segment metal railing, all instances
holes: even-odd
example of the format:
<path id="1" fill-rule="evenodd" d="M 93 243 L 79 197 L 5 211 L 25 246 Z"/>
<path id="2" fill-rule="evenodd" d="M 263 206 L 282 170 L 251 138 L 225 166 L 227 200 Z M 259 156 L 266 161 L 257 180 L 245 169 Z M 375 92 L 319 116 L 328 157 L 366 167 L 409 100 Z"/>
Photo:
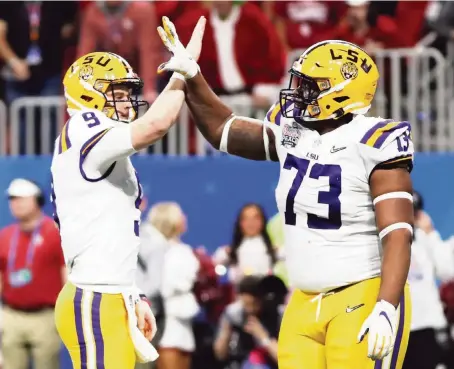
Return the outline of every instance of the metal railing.
<path id="1" fill-rule="evenodd" d="M 381 75 L 374 103 L 369 115 L 400 120 L 408 120 L 412 125 L 413 137 L 417 151 L 454 151 L 454 64 L 445 58 L 437 49 L 421 46 L 409 49 L 390 49 L 378 51 L 374 56 Z M 36 154 L 35 144 L 38 136 L 40 143 L 39 155 L 52 153 L 54 142 L 53 132 L 57 134 L 64 122 L 64 97 L 56 96 L 54 97 L 26 97 L 15 100 L 10 108 L 10 155 L 19 155 L 25 140 L 25 154 Z M 158 142 L 150 148 L 142 151 L 141 155 L 151 152 L 170 155 L 190 155 L 190 113 L 185 105 L 180 114 L 179 120 L 170 130 L 164 139 Z M 249 96 L 222 97 L 225 103 L 238 115 L 262 118 L 266 112 L 255 110 Z M 0 155 L 7 155 L 7 141 L 6 107 L 0 101 Z M 195 154 L 203 156 L 214 153 L 198 130 L 195 136 Z M 296 58 L 305 50 L 295 50 L 289 57 L 289 66 Z M 39 132 L 35 131 L 39 126 Z M 41 124 L 37 125 L 38 120 Z"/>
<path id="2" fill-rule="evenodd" d="M 10 122 L 10 133 L 9 137 L 10 145 L 9 154 L 13 156 L 20 155 L 49 154 L 53 152 L 55 140 L 65 122 L 65 99 L 61 96 L 52 96 L 48 97 L 24 97 L 16 99 L 11 105 L 9 110 Z M 190 139 L 189 128 L 191 119 L 188 108 L 185 104 L 182 109 L 177 123 L 172 127 L 164 138 L 148 148 L 141 151 L 138 155 L 144 155 L 148 153 L 174 155 L 190 155 Z M 240 115 L 249 116 L 255 114 L 249 96 L 222 98 L 225 102 Z M 0 107 L 0 134 L 5 143 L 0 154 L 7 155 L 7 149 L 6 141 L 8 137 L 7 132 L 6 106 L 1 102 Z M 203 156 L 213 151 L 202 135 L 197 131 L 195 139 L 195 154 Z M 265 111 L 258 117 L 263 118 Z M 39 140 L 39 148 L 35 147 Z"/>
<path id="3" fill-rule="evenodd" d="M 377 92 L 377 101 L 375 115 L 391 118 L 397 120 L 408 120 L 411 124 L 415 146 L 418 151 L 454 151 L 454 130 L 449 97 L 450 93 L 447 82 L 449 67 L 443 56 L 436 48 L 414 48 L 412 49 L 386 50 L 378 52 L 376 56 L 377 64 L 380 70 L 387 70 L 387 74 L 382 79 Z"/>
<path id="4" fill-rule="evenodd" d="M 57 133 L 63 125 L 64 121 L 65 107 L 65 99 L 60 96 L 51 96 L 47 97 L 25 97 L 19 98 L 13 101 L 10 107 L 10 121 L 11 155 L 20 155 L 22 144 L 25 137 L 25 154 L 30 155 L 35 154 L 37 140 L 36 137 L 39 138 L 40 147 L 39 154 L 49 154 L 53 152 L 54 140 L 58 134 Z"/>
<path id="5" fill-rule="evenodd" d="M 22 154 L 28 155 L 41 154 L 49 154 L 53 152 L 55 140 L 59 133 L 65 122 L 65 107 L 66 103 L 63 96 L 51 96 L 47 97 L 24 97 L 16 99 L 11 105 L 9 111 L 9 118 L 10 133 L 9 137 L 10 145 L 10 155 L 16 156 Z M 188 146 L 188 137 L 189 113 L 186 109 L 180 117 L 180 123 L 173 126 L 169 131 L 164 140 L 159 141 L 148 150 L 142 150 L 138 155 L 143 155 L 149 152 L 160 154 L 166 153 L 170 155 L 187 155 L 189 151 Z M 0 154 L 7 155 L 6 142 L 8 138 L 7 129 L 6 106 L 3 114 L 4 102 L 0 103 L 0 134 L 5 143 L 2 147 Z M 38 151 L 36 145 L 39 141 L 39 146 Z M 163 150 L 166 143 L 167 149 Z"/>

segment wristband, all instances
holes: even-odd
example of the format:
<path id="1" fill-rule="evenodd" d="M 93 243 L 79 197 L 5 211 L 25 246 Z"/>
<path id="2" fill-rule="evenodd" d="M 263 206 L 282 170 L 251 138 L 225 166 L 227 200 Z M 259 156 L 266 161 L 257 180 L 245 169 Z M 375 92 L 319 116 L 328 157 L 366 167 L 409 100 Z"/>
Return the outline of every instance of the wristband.
<path id="1" fill-rule="evenodd" d="M 177 72 L 174 72 L 171 77 L 172 78 L 178 79 L 183 81 L 184 82 L 186 81 L 183 75 Z"/>

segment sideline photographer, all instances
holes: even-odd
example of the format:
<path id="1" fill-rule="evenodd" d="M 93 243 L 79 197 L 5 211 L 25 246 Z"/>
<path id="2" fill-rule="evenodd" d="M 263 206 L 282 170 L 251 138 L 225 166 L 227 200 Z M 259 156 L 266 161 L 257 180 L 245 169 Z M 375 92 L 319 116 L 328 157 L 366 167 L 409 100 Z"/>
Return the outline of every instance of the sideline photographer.
<path id="1" fill-rule="evenodd" d="M 248 276 L 242 279 L 238 286 L 238 301 L 227 306 L 220 320 L 220 326 L 217 337 L 214 343 L 214 351 L 218 360 L 223 361 L 223 368 L 234 369 L 277 369 L 277 340 L 283 311 L 282 307 L 287 291 L 285 285 L 278 277 L 272 276 L 262 277 Z"/>

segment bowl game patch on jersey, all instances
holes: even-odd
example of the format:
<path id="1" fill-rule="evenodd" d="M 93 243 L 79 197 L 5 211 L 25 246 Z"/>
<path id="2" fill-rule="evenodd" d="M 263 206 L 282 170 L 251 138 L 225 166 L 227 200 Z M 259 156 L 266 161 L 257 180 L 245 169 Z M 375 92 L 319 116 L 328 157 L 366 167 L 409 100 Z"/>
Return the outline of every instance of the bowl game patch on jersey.
<path id="1" fill-rule="evenodd" d="M 301 126 L 299 126 L 296 122 L 292 122 L 294 123 L 288 124 L 289 123 L 283 125 L 282 132 L 282 139 L 281 144 L 286 147 L 289 148 L 295 148 L 298 142 L 301 137 Z"/>

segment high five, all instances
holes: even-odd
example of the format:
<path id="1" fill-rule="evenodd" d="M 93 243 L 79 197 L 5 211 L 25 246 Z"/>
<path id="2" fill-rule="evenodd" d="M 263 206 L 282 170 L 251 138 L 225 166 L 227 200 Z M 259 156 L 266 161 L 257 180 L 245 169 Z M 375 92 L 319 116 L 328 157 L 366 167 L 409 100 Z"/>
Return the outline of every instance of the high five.
<path id="1" fill-rule="evenodd" d="M 410 304 L 406 282 L 409 266 L 413 227 L 412 186 L 410 175 L 413 164 L 413 147 L 410 123 L 366 116 L 374 97 L 380 73 L 372 58 L 358 46 L 337 39 L 318 43 L 307 49 L 291 67 L 288 88 L 281 91 L 278 101 L 270 109 L 264 122 L 235 115 L 212 91 L 200 73 L 190 49 L 184 51 L 172 22 L 164 17 L 160 36 L 173 56 L 169 61 L 160 66 L 159 71 L 173 71 L 186 81 L 186 101 L 200 131 L 215 148 L 231 154 L 254 160 L 272 160 L 280 163 L 280 177 L 276 192 L 277 205 L 285 223 L 285 248 L 290 280 L 295 289 L 284 315 L 279 340 L 279 369 L 334 369 L 401 368 L 408 341 L 410 322 Z"/>

